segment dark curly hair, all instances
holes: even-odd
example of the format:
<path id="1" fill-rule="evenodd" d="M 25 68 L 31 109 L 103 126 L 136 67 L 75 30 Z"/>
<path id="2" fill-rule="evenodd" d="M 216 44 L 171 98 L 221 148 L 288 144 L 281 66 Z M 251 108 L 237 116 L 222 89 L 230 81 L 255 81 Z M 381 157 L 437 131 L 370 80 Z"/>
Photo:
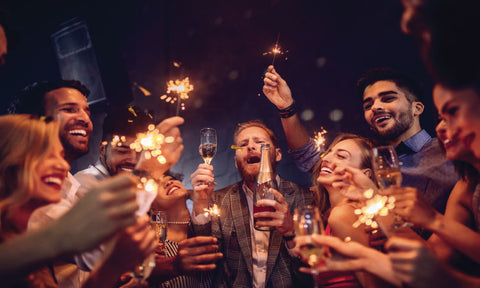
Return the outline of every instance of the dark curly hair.
<path id="1" fill-rule="evenodd" d="M 363 99 L 365 90 L 368 86 L 373 84 L 379 81 L 390 81 L 405 92 L 407 99 L 410 103 L 415 102 L 422 102 L 423 90 L 421 84 L 409 76 L 405 74 L 390 68 L 386 67 L 380 67 L 367 70 L 358 80 L 356 85 L 357 93 L 361 99 Z"/>
<path id="2" fill-rule="evenodd" d="M 74 80 L 54 80 L 52 81 L 44 81 L 32 83 L 24 88 L 22 90 L 14 99 L 10 104 L 8 111 L 11 114 L 31 114 L 39 116 L 45 115 L 45 100 L 44 98 L 45 94 L 53 90 L 64 88 L 72 88 L 77 90 L 87 98 L 90 92 L 80 81 Z"/>

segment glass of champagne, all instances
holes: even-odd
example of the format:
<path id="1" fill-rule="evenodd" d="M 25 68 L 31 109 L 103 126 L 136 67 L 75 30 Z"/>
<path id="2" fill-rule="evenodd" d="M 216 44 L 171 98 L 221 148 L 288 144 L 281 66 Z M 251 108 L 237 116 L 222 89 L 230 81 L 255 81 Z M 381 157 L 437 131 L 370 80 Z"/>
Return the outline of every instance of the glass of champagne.
<path id="1" fill-rule="evenodd" d="M 309 206 L 295 208 L 293 217 L 296 235 L 295 240 L 300 250 L 302 257 L 307 259 L 307 263 L 312 267 L 311 273 L 314 281 L 314 287 L 318 287 L 318 266 L 325 261 L 324 247 L 315 243 L 312 239 L 312 235 L 324 234 L 323 223 L 318 207 L 307 205 Z"/>
<path id="2" fill-rule="evenodd" d="M 381 189 L 385 190 L 391 187 L 400 187 L 402 180 L 402 173 L 401 175 L 399 160 L 394 148 L 395 147 L 389 146 L 381 146 L 373 148 L 373 167 L 376 179 L 378 184 Z M 395 214 L 394 219 L 393 228 L 398 228 L 407 225 L 407 223 L 403 223 L 403 221 L 400 216 L 396 215 Z"/>
<path id="3" fill-rule="evenodd" d="M 210 165 L 211 162 L 216 153 L 217 149 L 217 141 L 216 130 L 212 128 L 204 128 L 200 130 L 200 139 L 199 152 L 205 163 Z"/>
<path id="4" fill-rule="evenodd" d="M 148 211 L 157 194 L 158 186 L 153 179 L 147 179 L 144 177 L 139 177 L 140 183 L 137 188 L 137 202 L 140 208 L 136 211 L 136 215 L 139 216 L 145 215 Z M 155 252 L 152 252 L 141 264 L 136 266 L 131 273 L 131 275 L 135 281 L 135 283 L 143 284 L 150 275 L 155 267 Z"/>

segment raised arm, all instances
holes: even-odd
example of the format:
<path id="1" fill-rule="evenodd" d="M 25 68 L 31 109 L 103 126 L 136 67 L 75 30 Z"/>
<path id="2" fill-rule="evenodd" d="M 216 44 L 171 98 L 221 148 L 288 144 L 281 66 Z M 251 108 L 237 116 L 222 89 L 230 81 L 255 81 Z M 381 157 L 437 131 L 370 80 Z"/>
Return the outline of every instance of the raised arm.
<path id="1" fill-rule="evenodd" d="M 296 111 L 295 103 L 290 90 L 286 82 L 276 71 L 272 65 L 270 65 L 267 70 L 264 80 L 263 92 L 270 102 L 276 106 L 280 113 L 281 120 L 288 146 L 292 150 L 300 148 L 306 145 L 310 141 L 310 136 L 301 122 Z"/>

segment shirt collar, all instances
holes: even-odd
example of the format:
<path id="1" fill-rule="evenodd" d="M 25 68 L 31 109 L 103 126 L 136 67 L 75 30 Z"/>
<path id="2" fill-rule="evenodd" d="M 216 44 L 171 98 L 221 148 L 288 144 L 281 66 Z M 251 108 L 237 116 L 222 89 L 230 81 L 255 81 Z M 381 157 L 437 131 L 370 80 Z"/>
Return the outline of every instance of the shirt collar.
<path id="1" fill-rule="evenodd" d="M 425 145 L 431 141 L 432 137 L 423 129 L 422 130 L 405 141 L 404 144 L 409 148 L 416 153 L 420 151 Z"/>
<path id="2" fill-rule="evenodd" d="M 92 166 L 96 169 L 102 174 L 107 177 L 109 177 L 111 176 L 107 169 L 102 163 L 99 159 L 98 161 Z"/>

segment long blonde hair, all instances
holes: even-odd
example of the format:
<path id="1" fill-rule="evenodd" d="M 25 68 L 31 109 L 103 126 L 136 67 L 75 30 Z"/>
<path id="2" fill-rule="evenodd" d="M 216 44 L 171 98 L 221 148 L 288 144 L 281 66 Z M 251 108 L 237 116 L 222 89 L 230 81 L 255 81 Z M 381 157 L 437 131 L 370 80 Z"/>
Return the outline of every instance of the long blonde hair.
<path id="1" fill-rule="evenodd" d="M 368 139 L 355 134 L 346 133 L 342 133 L 336 137 L 325 152 L 325 155 L 331 152 L 332 148 L 340 142 L 347 140 L 352 140 L 360 147 L 361 151 L 361 169 L 372 169 L 372 148 L 374 147 L 371 141 Z M 312 181 L 314 184 L 314 202 L 319 208 L 322 214 L 327 218 L 331 207 L 328 194 L 324 187 L 317 182 L 317 179 L 320 173 L 323 160 L 320 160 L 315 166 L 312 171 Z M 373 180 L 373 172 L 371 178 Z"/>
<path id="2" fill-rule="evenodd" d="M 0 218 L 1 216 L 0 236 L 10 226 L 6 220 L 9 212 L 12 208 L 19 207 L 26 203 L 32 198 L 32 194 L 35 188 L 34 183 L 35 167 L 48 152 L 52 144 L 52 139 L 58 137 L 58 123 L 47 120 L 42 120 L 38 117 L 24 114 L 10 115 L 0 116 Z"/>

